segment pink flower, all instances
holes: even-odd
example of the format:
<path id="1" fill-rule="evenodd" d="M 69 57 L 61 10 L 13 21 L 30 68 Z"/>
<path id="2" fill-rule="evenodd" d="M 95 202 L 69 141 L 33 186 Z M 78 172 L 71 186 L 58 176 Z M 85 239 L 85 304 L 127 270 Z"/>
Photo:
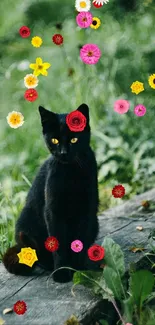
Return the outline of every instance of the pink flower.
<path id="1" fill-rule="evenodd" d="M 80 57 L 83 62 L 87 64 L 96 64 L 99 60 L 101 56 L 101 52 L 99 48 L 96 44 L 86 44 L 81 48 L 80 53 Z"/>
<path id="2" fill-rule="evenodd" d="M 123 114 L 128 112 L 130 105 L 130 103 L 126 100 L 121 99 L 116 101 L 115 100 L 114 107 L 114 111 L 118 113 L 119 114 Z"/>
<path id="3" fill-rule="evenodd" d="M 92 18 L 93 18 L 91 13 L 89 12 L 80 12 L 76 17 L 76 21 L 79 27 L 84 28 L 86 28 L 90 26 L 92 22 Z"/>
<path id="4" fill-rule="evenodd" d="M 79 240 L 74 240 L 71 244 L 71 248 L 74 252 L 78 253 L 79 252 L 83 249 L 83 243 Z"/>
<path id="5" fill-rule="evenodd" d="M 126 323 L 126 325 L 132 325 L 134 324 L 129 323 Z"/>
<path id="6" fill-rule="evenodd" d="M 134 113 L 138 116 L 144 116 L 146 112 L 146 110 L 145 106 L 144 106 L 141 104 L 137 105 L 134 109 Z"/>

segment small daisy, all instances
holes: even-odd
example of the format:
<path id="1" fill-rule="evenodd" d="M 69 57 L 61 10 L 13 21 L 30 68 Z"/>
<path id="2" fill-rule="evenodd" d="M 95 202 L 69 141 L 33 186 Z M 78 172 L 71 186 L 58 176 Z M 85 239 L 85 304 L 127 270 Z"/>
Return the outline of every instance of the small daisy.
<path id="1" fill-rule="evenodd" d="M 132 91 L 132 93 L 135 93 L 136 95 L 143 91 L 144 91 L 144 84 L 142 82 L 136 81 L 135 82 L 134 81 L 130 87 Z"/>
<path id="2" fill-rule="evenodd" d="M 96 64 L 99 60 L 101 56 L 101 52 L 99 48 L 96 44 L 86 44 L 81 48 L 80 53 L 80 57 L 83 62 L 87 64 Z"/>
<path id="3" fill-rule="evenodd" d="M 15 129 L 23 125 L 24 121 L 24 116 L 19 112 L 13 111 L 9 113 L 7 117 L 7 121 L 10 127 Z"/>
<path id="4" fill-rule="evenodd" d="M 134 114 L 135 114 L 140 117 L 145 115 L 146 113 L 146 109 L 144 105 L 140 104 L 138 105 L 134 108 Z"/>
<path id="5" fill-rule="evenodd" d="M 41 38 L 38 36 L 36 36 L 32 38 L 31 43 L 34 47 L 40 47 L 41 46 L 43 42 Z"/>
<path id="6" fill-rule="evenodd" d="M 33 74 L 27 74 L 24 79 L 24 81 L 25 87 L 30 88 L 34 88 L 38 86 L 38 82 L 39 82 L 38 78 Z"/>
<path id="7" fill-rule="evenodd" d="M 76 21 L 79 27 L 83 28 L 87 28 L 91 25 L 92 21 L 92 14 L 89 12 L 80 12 L 76 17 Z"/>
<path id="8" fill-rule="evenodd" d="M 24 96 L 24 98 L 28 101 L 32 102 L 36 100 L 38 98 L 38 94 L 36 90 L 32 88 L 30 88 L 26 90 Z"/>
<path id="9" fill-rule="evenodd" d="M 78 253 L 78 252 L 82 251 L 83 247 L 83 243 L 79 240 L 74 240 L 71 244 L 71 248 L 74 252 Z"/>
<path id="10" fill-rule="evenodd" d="M 19 315 L 23 315 L 26 311 L 27 310 L 27 306 L 25 302 L 23 301 L 18 301 L 14 304 L 13 308 L 14 312 Z"/>
<path id="11" fill-rule="evenodd" d="M 153 74 L 149 76 L 148 81 L 151 88 L 155 89 L 155 74 Z"/>
<path id="12" fill-rule="evenodd" d="M 101 23 L 100 19 L 96 17 L 93 17 L 92 24 L 89 26 L 93 29 L 98 29 L 100 27 Z"/>
<path id="13" fill-rule="evenodd" d="M 121 99 L 116 101 L 115 100 L 114 107 L 114 111 L 118 113 L 119 114 L 123 114 L 128 112 L 130 105 L 130 103 L 126 100 Z"/>
<path id="14" fill-rule="evenodd" d="M 116 185 L 112 190 L 112 195 L 116 198 L 122 198 L 125 194 L 125 190 L 124 186 L 120 185 Z"/>
<path id="15" fill-rule="evenodd" d="M 60 34 L 54 34 L 52 38 L 53 43 L 57 44 L 55 45 L 59 45 L 63 44 L 63 36 Z"/>
<path id="16" fill-rule="evenodd" d="M 86 12 L 90 10 L 91 6 L 91 1 L 89 0 L 83 0 L 85 1 L 81 0 L 76 0 L 75 2 L 75 6 L 76 10 L 80 12 L 85 11 L 86 11 Z"/>

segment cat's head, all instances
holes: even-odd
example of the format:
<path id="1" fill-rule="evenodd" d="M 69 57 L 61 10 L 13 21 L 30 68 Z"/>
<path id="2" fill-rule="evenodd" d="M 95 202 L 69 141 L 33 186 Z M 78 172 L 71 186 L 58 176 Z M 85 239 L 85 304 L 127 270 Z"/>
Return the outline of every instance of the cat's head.
<path id="1" fill-rule="evenodd" d="M 89 107 L 85 104 L 81 104 L 74 113 L 78 111 L 82 113 L 86 119 L 86 125 L 82 131 L 72 131 L 69 127 L 66 122 L 66 118 L 68 114 L 59 114 L 51 112 L 40 106 L 39 105 L 39 110 L 41 118 L 42 128 L 46 144 L 49 150 L 59 161 L 64 162 L 68 162 L 72 161 L 83 152 L 84 154 L 89 147 L 90 139 L 89 113 Z"/>

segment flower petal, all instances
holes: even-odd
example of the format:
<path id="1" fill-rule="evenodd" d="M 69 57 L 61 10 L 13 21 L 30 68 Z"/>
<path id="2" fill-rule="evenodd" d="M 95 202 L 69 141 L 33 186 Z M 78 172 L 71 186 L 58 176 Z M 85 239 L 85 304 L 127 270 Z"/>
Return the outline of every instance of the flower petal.
<path id="1" fill-rule="evenodd" d="M 36 69 L 36 64 L 31 64 L 28 66 L 32 69 Z"/>
<path id="2" fill-rule="evenodd" d="M 43 69 L 47 69 L 52 65 L 50 63 L 46 62 L 44 63 L 43 64 Z"/>
<path id="3" fill-rule="evenodd" d="M 48 72 L 44 69 L 41 71 L 40 72 L 41 74 L 45 76 L 49 75 L 48 74 Z"/>
<path id="4" fill-rule="evenodd" d="M 39 57 L 37 58 L 36 59 L 36 64 L 38 65 L 42 65 L 43 64 L 42 60 L 43 59 Z"/>
<path id="5" fill-rule="evenodd" d="M 37 69 L 36 70 L 35 69 L 33 73 L 35 76 L 39 76 L 41 72 L 39 72 L 41 71 Z"/>

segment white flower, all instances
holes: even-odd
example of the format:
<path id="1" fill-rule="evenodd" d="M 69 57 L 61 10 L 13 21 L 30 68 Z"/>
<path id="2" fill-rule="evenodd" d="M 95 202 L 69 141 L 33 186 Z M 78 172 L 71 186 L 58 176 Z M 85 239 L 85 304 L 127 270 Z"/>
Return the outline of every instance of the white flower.
<path id="1" fill-rule="evenodd" d="M 91 1 L 89 0 L 76 0 L 75 3 L 75 7 L 77 11 L 81 12 L 85 11 L 86 12 L 90 10 L 91 6 Z"/>
<path id="2" fill-rule="evenodd" d="M 108 0 L 93 0 L 93 3 L 97 3 L 95 4 L 100 5 L 106 4 L 110 1 Z"/>

